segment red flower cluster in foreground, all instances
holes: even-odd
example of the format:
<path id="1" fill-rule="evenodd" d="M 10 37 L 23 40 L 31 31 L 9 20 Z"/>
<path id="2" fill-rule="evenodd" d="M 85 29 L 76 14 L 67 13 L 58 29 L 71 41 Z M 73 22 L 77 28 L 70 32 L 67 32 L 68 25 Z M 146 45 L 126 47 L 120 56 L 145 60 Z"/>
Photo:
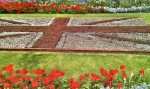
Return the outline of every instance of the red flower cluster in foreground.
<path id="1" fill-rule="evenodd" d="M 6 75 L 8 74 L 8 76 L 6 76 L 5 75 L 1 73 L 0 76 L 0 83 L 2 83 L 4 88 L 13 88 L 13 86 L 18 85 L 21 87 L 19 88 L 27 87 L 36 88 L 34 87 L 39 87 L 41 85 L 46 86 L 44 87 L 49 87 L 49 89 L 55 89 L 55 85 L 52 84 L 52 82 L 53 82 L 65 74 L 65 72 L 63 71 L 57 70 L 59 69 L 55 70 L 53 70 L 55 69 L 51 70 L 49 74 L 46 74 L 45 69 L 43 69 L 31 70 L 33 71 L 29 74 L 27 69 L 24 69 L 16 70 L 16 72 L 14 72 L 13 67 L 15 65 L 11 64 L 7 65 L 9 66 L 5 66 L 2 68 L 2 72 L 5 72 L 6 70 Z M 39 85 L 39 81 L 41 81 L 41 84 Z"/>
<path id="2" fill-rule="evenodd" d="M 120 72 L 121 70 L 122 78 L 119 79 L 126 80 L 127 78 L 127 73 L 126 75 L 125 65 L 120 65 L 120 69 L 110 68 L 112 69 L 107 70 L 103 68 L 100 68 L 99 72 L 100 72 L 99 74 L 93 73 L 89 74 L 87 73 L 79 76 L 79 79 L 72 78 L 72 77 L 67 79 L 69 80 L 65 82 L 66 81 L 61 80 L 61 77 L 65 75 L 65 71 L 61 71 L 58 69 L 52 69 L 48 74 L 45 69 L 35 69 L 31 71 L 30 71 L 26 69 L 20 69 L 15 71 L 13 68 L 14 65 L 13 64 L 9 64 L 9 65 L 3 67 L 1 72 L 0 73 L 0 84 L 2 84 L 0 87 L 0 89 L 7 88 L 11 89 L 18 88 L 22 88 L 20 89 L 27 87 L 25 88 L 31 89 L 40 87 L 46 89 L 55 89 L 68 88 L 73 89 L 84 88 L 84 84 L 88 83 L 87 82 L 91 84 L 87 87 L 94 88 L 96 88 L 95 84 L 96 85 L 100 83 L 102 84 L 103 82 L 103 86 L 109 86 L 110 88 L 113 87 L 123 88 L 124 84 L 124 82 L 119 80 L 116 81 L 114 85 L 114 80 L 116 79 L 118 74 L 119 74 L 119 70 Z M 144 70 L 139 70 L 139 75 L 144 75 Z M 138 81 L 140 80 L 139 78 Z M 133 75 L 132 76 L 133 78 Z M 131 81 L 131 78 L 130 79 Z M 16 87 L 17 86 L 19 87 Z"/>
<path id="3" fill-rule="evenodd" d="M 68 5 L 62 4 L 58 5 L 53 3 L 49 4 L 45 4 L 32 2 L 0 2 L 0 13 L 19 13 L 17 14 L 24 13 L 73 13 L 71 14 L 80 13 L 78 14 L 84 13 L 88 13 L 103 12 L 104 10 L 103 6 L 98 7 L 94 7 L 91 5 L 78 5 L 80 4 L 72 5 Z"/>

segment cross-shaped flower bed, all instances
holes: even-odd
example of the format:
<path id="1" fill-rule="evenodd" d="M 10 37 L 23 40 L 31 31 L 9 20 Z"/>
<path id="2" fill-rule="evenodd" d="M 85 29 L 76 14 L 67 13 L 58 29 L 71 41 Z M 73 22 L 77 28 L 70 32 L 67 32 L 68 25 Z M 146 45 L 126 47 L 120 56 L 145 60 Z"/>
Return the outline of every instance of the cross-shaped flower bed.
<path id="1" fill-rule="evenodd" d="M 143 20 L 143 18 L 121 18 L 123 17 L 115 18 L 6 18 L 2 17 L 4 18 L 0 18 L 0 46 L 1 50 L 33 50 L 54 51 L 73 51 L 94 52 L 129 52 L 131 53 L 136 52 L 149 53 L 150 51 L 150 29 L 149 31 L 150 25 Z"/>

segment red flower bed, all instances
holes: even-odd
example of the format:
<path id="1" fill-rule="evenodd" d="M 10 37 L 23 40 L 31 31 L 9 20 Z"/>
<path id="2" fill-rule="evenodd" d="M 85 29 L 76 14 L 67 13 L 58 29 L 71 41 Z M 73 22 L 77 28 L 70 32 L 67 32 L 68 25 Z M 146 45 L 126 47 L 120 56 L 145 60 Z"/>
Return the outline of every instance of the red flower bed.
<path id="1" fill-rule="evenodd" d="M 0 73 L 0 85 L 1 83 L 0 89 L 6 88 L 13 89 L 17 88 L 24 89 L 24 88 L 31 89 L 37 88 L 48 89 L 62 89 L 67 88 L 74 89 L 83 88 L 83 89 L 87 87 L 91 89 L 95 89 L 100 88 L 100 86 L 108 87 L 112 88 L 113 87 L 122 88 L 127 85 L 129 86 L 131 80 L 137 83 L 138 82 L 145 82 L 143 81 L 144 75 L 144 70 L 139 70 L 139 74 L 134 73 L 132 71 L 131 76 L 127 76 L 125 68 L 125 65 L 120 65 L 120 69 L 112 68 L 109 70 L 103 69 L 105 68 L 100 68 L 99 72 L 101 73 L 97 74 L 95 73 L 87 74 L 83 74 L 79 76 L 79 79 L 72 78 L 72 77 L 67 80 L 60 78 L 65 75 L 65 71 L 62 71 L 58 69 L 53 69 L 48 73 L 47 74 L 45 69 L 35 69 L 31 71 L 24 69 L 14 70 L 13 67 L 14 66 L 13 64 L 9 64 L 9 65 L 3 67 L 1 72 Z M 138 77 L 139 77 L 137 82 L 134 77 Z M 122 74 L 122 77 L 118 77 L 120 73 L 121 76 Z M 121 70 L 121 74 L 120 72 Z M 134 74 L 134 76 L 132 75 Z M 129 79 L 129 83 L 128 81 Z"/>
<path id="2" fill-rule="evenodd" d="M 63 4 L 59 5 L 53 3 L 49 4 L 45 4 L 32 2 L 0 2 L 0 13 L 16 13 L 20 14 L 21 13 L 70 13 L 75 14 L 88 13 L 103 12 L 104 12 L 104 10 L 103 6 L 100 6 L 97 10 L 95 7 L 86 5 L 78 5 L 80 4 L 72 5 L 67 5 Z"/>

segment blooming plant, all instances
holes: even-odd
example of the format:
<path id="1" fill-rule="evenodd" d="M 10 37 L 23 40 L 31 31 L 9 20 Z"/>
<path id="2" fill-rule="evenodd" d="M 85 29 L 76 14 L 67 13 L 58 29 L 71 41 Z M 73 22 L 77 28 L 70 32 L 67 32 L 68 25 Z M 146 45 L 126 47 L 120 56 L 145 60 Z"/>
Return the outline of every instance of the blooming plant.
<path id="1" fill-rule="evenodd" d="M 60 4 L 60 5 L 53 3 L 49 4 L 45 4 L 32 2 L 0 2 L 0 13 L 19 13 L 17 14 L 24 13 L 72 13 L 76 14 L 87 13 L 89 8 L 91 8 L 85 5 L 78 5 L 80 4 L 72 5 Z M 101 11 L 103 11 L 102 8 Z"/>
<path id="2" fill-rule="evenodd" d="M 14 70 L 13 66 L 14 66 L 13 64 L 9 64 L 9 65 L 3 67 L 1 72 L 0 73 L 0 89 L 41 89 L 82 89 L 105 89 L 106 87 L 110 89 L 113 88 L 124 89 L 128 89 L 134 86 L 135 85 L 142 83 L 144 83 L 146 87 L 148 87 L 145 83 L 145 71 L 143 70 L 139 70 L 139 73 L 137 74 L 132 71 L 130 75 L 127 75 L 125 65 L 120 65 L 120 69 L 112 68 L 108 70 L 102 68 L 101 67 L 98 74 L 94 73 L 88 73 L 80 75 L 78 79 L 76 79 L 72 77 L 67 80 L 65 79 L 60 78 L 65 75 L 65 71 L 62 71 L 58 69 L 52 69 L 48 74 L 45 69 L 35 69 L 31 71 L 24 69 Z"/>
<path id="3" fill-rule="evenodd" d="M 125 8 L 117 7 L 119 8 L 114 8 L 103 6 L 96 6 L 85 4 L 81 5 L 83 4 L 76 4 L 68 5 L 63 3 L 61 4 L 54 3 L 46 4 L 35 2 L 0 2 L 0 13 L 16 13 L 20 14 L 23 13 L 48 13 L 46 14 L 51 13 L 61 13 L 76 14 L 93 13 L 110 12 L 116 13 L 117 12 L 137 12 L 146 11 L 150 11 L 150 6 L 143 6 L 137 7 Z"/>

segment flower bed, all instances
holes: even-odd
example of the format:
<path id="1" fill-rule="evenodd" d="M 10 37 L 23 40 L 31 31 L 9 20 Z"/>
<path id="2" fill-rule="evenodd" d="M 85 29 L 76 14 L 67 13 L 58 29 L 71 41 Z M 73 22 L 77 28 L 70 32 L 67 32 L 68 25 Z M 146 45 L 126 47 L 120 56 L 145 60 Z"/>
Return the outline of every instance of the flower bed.
<path id="1" fill-rule="evenodd" d="M 135 12 L 150 11 L 150 6 L 145 6 L 135 7 L 127 8 L 123 8 L 117 7 L 119 8 L 113 8 L 109 7 L 101 6 L 85 5 L 87 4 L 82 5 L 78 4 L 74 5 L 58 4 L 50 3 L 52 4 L 46 4 L 31 2 L 0 2 L 0 13 L 19 13 L 17 14 L 24 13 L 60 13 L 75 14 L 92 13 L 110 12 L 112 13 L 113 11 L 113 13 L 120 12 Z"/>
<path id="2" fill-rule="evenodd" d="M 52 69 L 48 74 L 45 69 L 35 69 L 30 71 L 26 69 L 22 69 L 16 70 L 13 69 L 14 64 L 10 64 L 8 65 L 3 67 L 1 72 L 0 75 L 0 88 L 3 89 L 5 88 L 10 89 L 33 89 L 80 89 L 78 88 L 85 89 L 106 89 L 115 88 L 122 89 L 120 88 L 127 89 L 131 88 L 135 89 L 138 87 L 140 87 L 140 89 L 147 89 L 148 87 L 148 86 L 145 82 L 146 77 L 145 75 L 145 71 L 143 70 L 139 70 L 139 73 L 135 73 L 134 71 L 131 71 L 130 75 L 127 75 L 127 72 L 125 68 L 125 65 L 120 65 L 120 69 L 114 68 L 108 69 L 110 70 L 105 70 L 104 68 L 100 68 L 99 72 L 100 72 L 99 74 L 93 73 L 89 74 L 89 73 L 84 74 L 79 76 L 79 79 L 76 79 L 72 77 L 67 79 L 65 79 L 61 78 L 65 75 L 65 71 L 61 71 L 58 69 Z"/>

